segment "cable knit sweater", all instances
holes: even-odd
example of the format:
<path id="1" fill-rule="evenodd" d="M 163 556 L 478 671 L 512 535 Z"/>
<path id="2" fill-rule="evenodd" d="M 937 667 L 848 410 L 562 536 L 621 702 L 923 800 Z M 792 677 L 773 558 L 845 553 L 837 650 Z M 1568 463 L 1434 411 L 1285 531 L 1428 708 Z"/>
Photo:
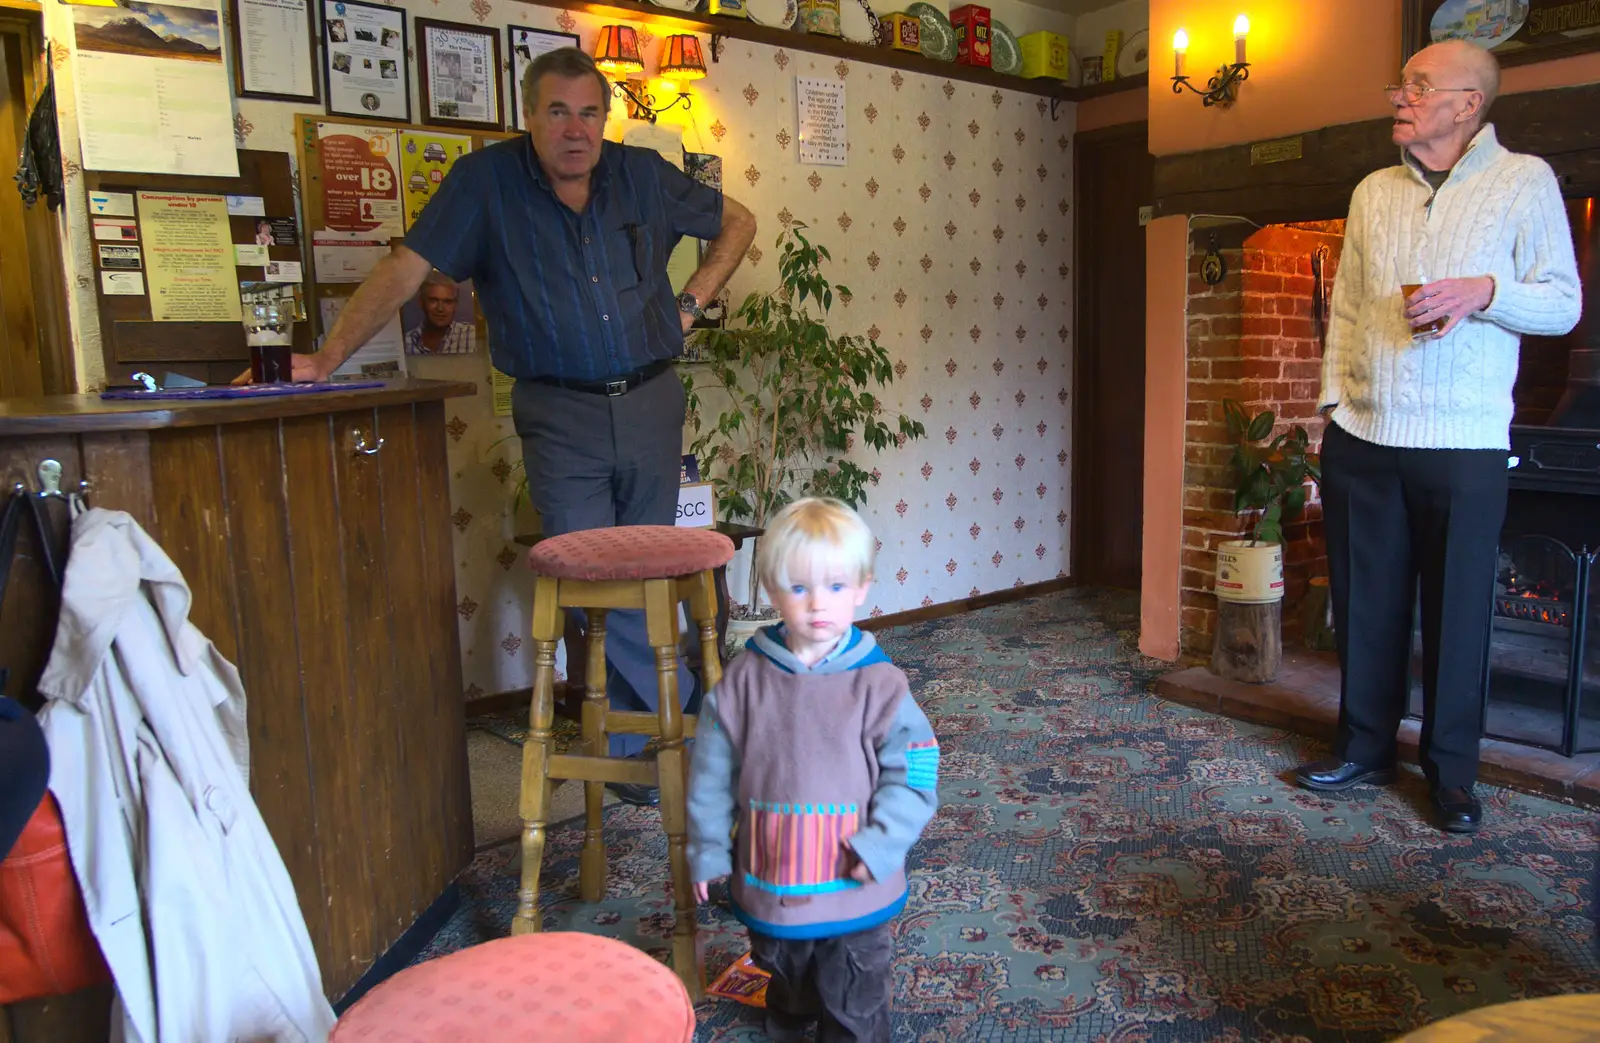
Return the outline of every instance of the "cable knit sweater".
<path id="1" fill-rule="evenodd" d="M 1508 449 L 1521 334 L 1560 335 L 1572 330 L 1580 317 L 1581 295 L 1571 235 L 1556 178 L 1543 159 L 1510 152 L 1498 143 L 1492 124 L 1481 128 L 1437 192 L 1432 191 L 1416 161 L 1403 152 L 1402 164 L 1369 174 L 1354 190 L 1335 287 L 1322 374 L 1321 404 L 1337 404 L 1333 421 L 1357 438 L 1387 446 L 1446 449 Z M 1412 340 L 1399 286 L 1486 274 L 1496 283 L 1490 304 L 1437 340 Z"/>

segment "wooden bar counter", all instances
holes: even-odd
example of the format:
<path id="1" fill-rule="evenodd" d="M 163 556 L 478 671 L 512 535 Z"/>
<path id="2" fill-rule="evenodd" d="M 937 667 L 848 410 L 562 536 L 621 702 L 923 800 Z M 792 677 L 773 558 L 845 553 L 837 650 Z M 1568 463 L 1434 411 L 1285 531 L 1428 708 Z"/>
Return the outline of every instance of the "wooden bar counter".
<path id="1" fill-rule="evenodd" d="M 36 489 L 39 461 L 59 460 L 68 491 L 86 477 L 90 506 L 128 511 L 158 541 L 183 572 L 195 595 L 190 618 L 240 670 L 247 694 L 252 791 L 293 879 L 330 999 L 337 1002 L 449 887 L 471 858 L 473 845 L 454 585 L 444 399 L 473 393 L 471 384 L 399 379 L 379 388 L 242 400 L 125 402 L 86 396 L 0 400 L 0 475 L 7 493 L 18 479 Z M 11 693 L 30 700 L 52 638 L 44 578 L 24 546 L 0 615 L 0 662 L 12 667 Z M 46 509 L 65 540 L 66 504 L 47 500 Z M 10 1030 L 16 1040 L 26 1035 L 13 1008 Z"/>

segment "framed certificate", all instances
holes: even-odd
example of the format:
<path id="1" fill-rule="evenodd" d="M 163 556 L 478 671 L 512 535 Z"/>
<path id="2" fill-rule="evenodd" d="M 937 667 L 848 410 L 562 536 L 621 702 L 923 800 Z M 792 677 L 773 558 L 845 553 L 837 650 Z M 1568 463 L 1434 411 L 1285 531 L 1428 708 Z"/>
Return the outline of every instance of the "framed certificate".
<path id="1" fill-rule="evenodd" d="M 419 39 L 418 54 L 419 81 L 423 124 L 499 131 L 504 125 L 500 79 L 500 35 L 499 30 L 418 17 L 415 22 Z"/>
<path id="2" fill-rule="evenodd" d="M 513 25 L 508 28 L 511 51 L 511 66 L 513 107 L 508 123 L 516 129 L 526 130 L 525 101 L 523 94 L 523 78 L 528 67 L 539 56 L 549 51 L 567 47 L 582 48 L 578 34 L 548 31 Z"/>
<path id="3" fill-rule="evenodd" d="M 284 101 L 321 101 L 315 58 L 316 46 L 314 0 L 231 0 L 236 92 L 239 96 Z"/>
<path id="4" fill-rule="evenodd" d="M 405 10 L 353 0 L 323 0 L 324 63 L 327 86 L 326 112 L 333 114 L 410 123 L 408 48 Z"/>

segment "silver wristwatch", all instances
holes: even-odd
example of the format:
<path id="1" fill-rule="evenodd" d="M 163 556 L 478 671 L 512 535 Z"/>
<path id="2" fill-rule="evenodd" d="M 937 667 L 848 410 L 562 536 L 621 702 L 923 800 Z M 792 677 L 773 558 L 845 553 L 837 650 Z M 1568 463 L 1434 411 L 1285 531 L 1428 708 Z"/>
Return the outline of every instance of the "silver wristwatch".
<path id="1" fill-rule="evenodd" d="M 704 317 L 704 311 L 696 295 L 687 290 L 678 294 L 676 299 L 679 310 L 690 315 L 697 320 Z"/>

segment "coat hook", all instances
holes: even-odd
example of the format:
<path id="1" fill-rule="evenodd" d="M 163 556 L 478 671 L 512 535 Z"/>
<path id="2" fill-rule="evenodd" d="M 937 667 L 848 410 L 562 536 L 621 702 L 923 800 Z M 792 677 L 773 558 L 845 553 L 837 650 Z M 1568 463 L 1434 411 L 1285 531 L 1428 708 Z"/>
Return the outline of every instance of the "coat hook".
<path id="1" fill-rule="evenodd" d="M 1050 116 L 1053 121 L 1058 121 L 1059 117 L 1058 109 L 1063 99 L 1059 98 L 1052 98 L 1050 102 Z"/>

